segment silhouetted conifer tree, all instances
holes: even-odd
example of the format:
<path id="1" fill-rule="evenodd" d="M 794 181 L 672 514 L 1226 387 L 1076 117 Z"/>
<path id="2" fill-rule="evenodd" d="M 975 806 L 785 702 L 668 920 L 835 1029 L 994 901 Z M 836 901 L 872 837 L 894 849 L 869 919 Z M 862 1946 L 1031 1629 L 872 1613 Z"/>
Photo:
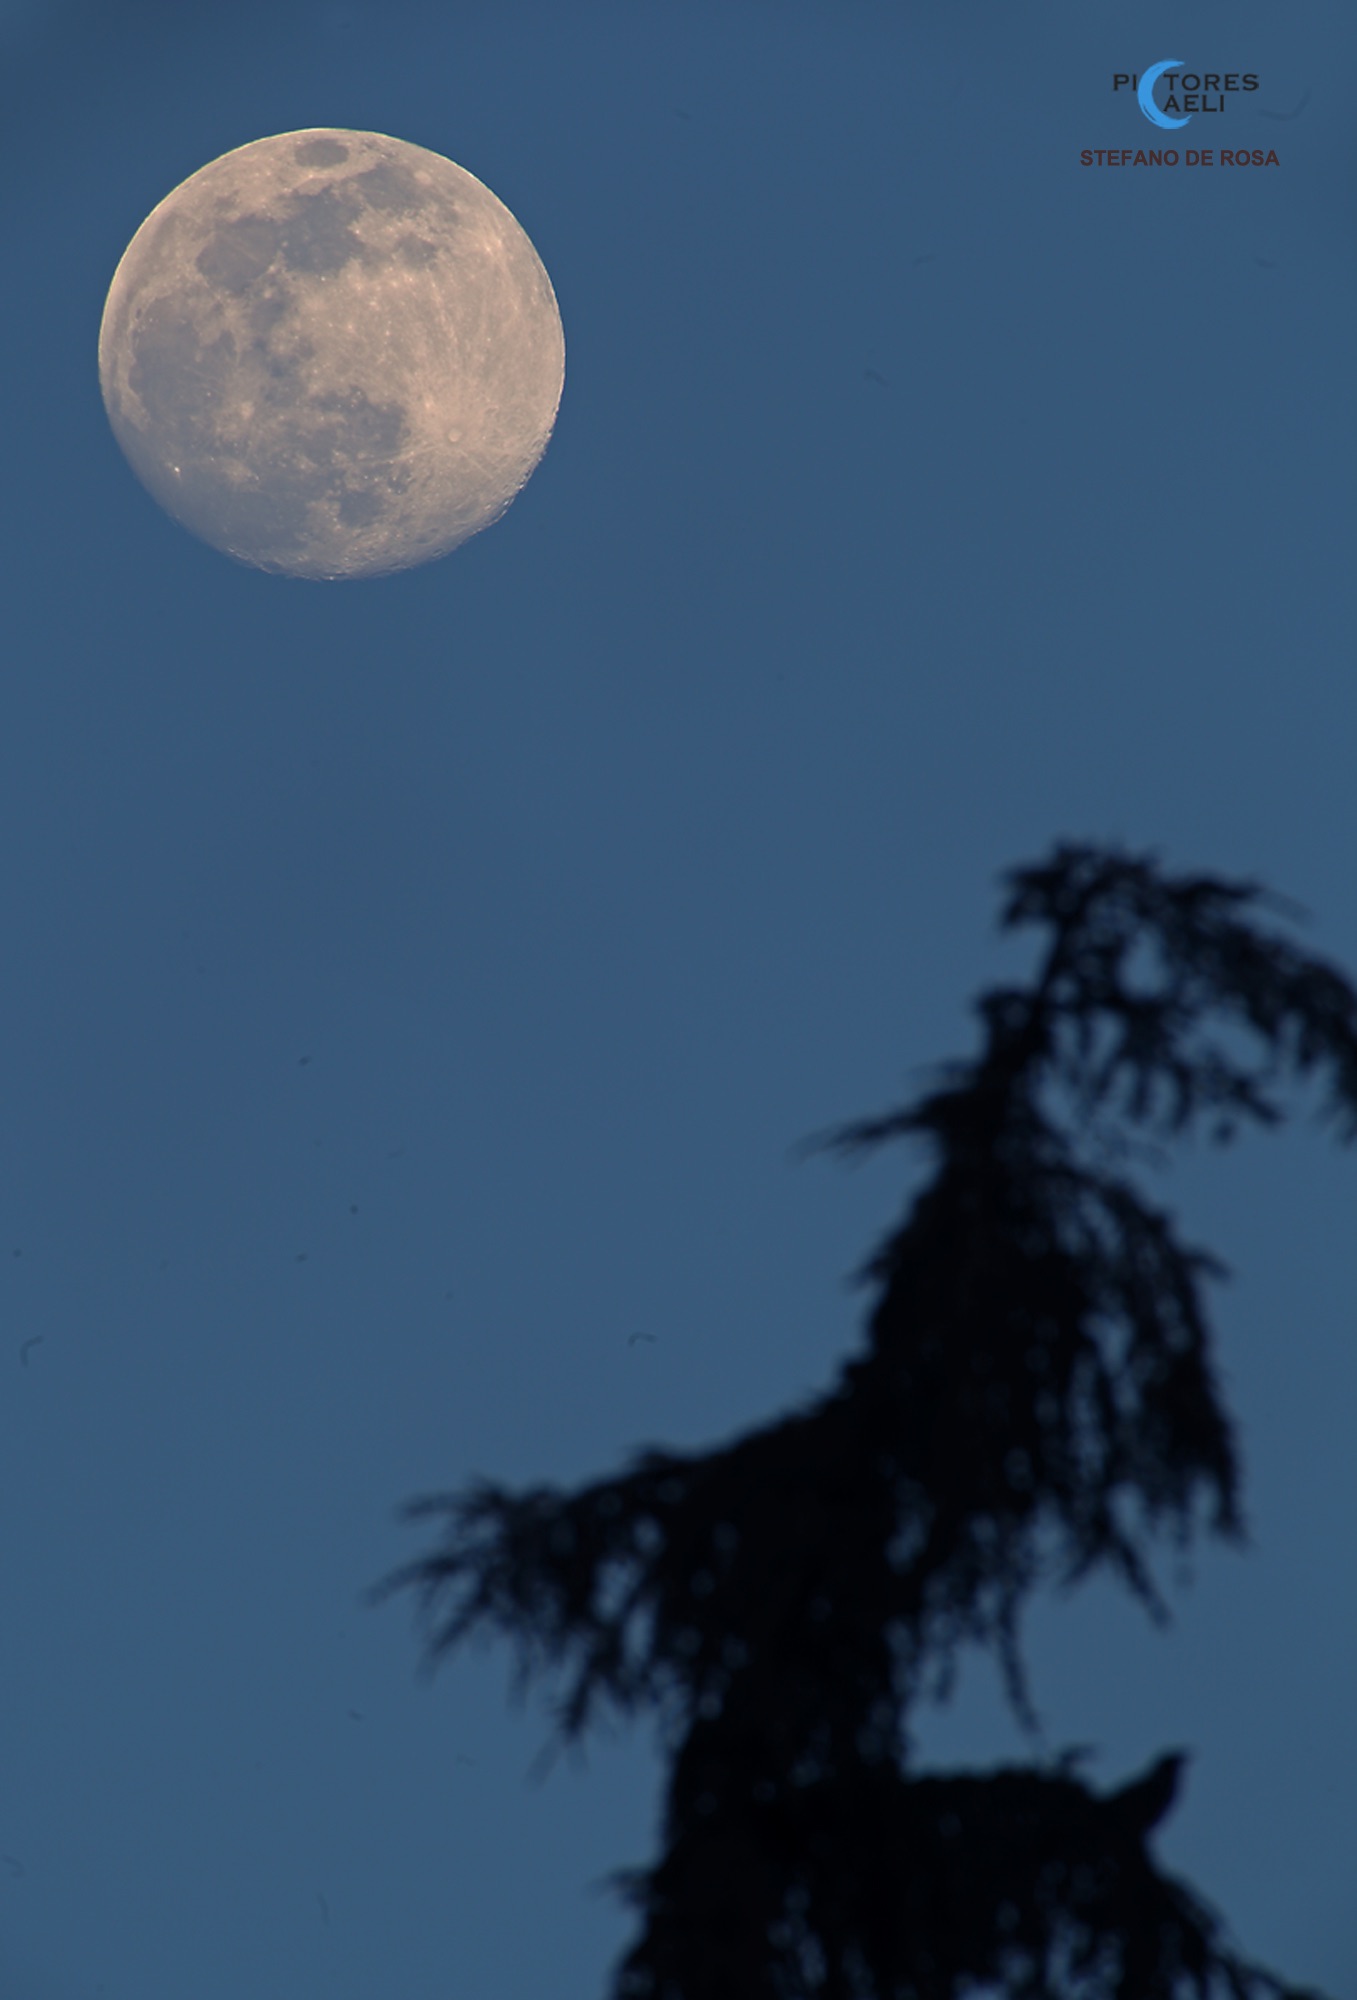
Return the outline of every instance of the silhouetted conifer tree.
<path id="1" fill-rule="evenodd" d="M 478 1479 L 463 1494 L 415 1500 L 405 1516 L 446 1515 L 444 1546 L 386 1578 L 371 1595 L 417 1585 L 429 1669 L 476 1626 L 494 1625 L 517 1641 L 519 1689 L 541 1668 L 574 1667 L 556 1714 L 561 1741 L 578 1739 L 605 1697 L 626 1713 L 649 1704 L 664 1721 L 670 1765 L 659 1861 L 609 1878 L 639 1914 L 639 1934 L 615 1973 L 612 2000 L 951 2000 L 984 1988 L 1024 2000 L 1246 2000 L 1301 1992 L 1236 1954 L 1216 1913 L 1155 1863 L 1147 1839 L 1172 1806 L 1185 1760 L 1173 1752 L 1121 1790 L 1095 1794 L 1074 1772 L 1080 1755 L 980 1774 L 917 1774 L 903 1718 L 916 1700 L 949 1692 L 964 1641 L 993 1646 L 1018 1719 L 1035 1729 L 1016 1637 L 1021 1602 L 1041 1582 L 1111 1568 L 1162 1622 L 1146 1544 L 1166 1527 L 1185 1549 L 1204 1498 L 1215 1534 L 1243 1543 L 1236 1445 L 1214 1374 L 1200 1284 L 1220 1263 L 1182 1242 L 1121 1169 L 1135 1154 L 1208 1121 L 1222 1142 L 1243 1122 L 1278 1123 L 1275 1082 L 1318 1072 L 1345 1140 L 1357 1135 L 1357 994 L 1339 973 L 1248 921 L 1256 884 L 1162 875 L 1154 858 L 1064 843 L 1044 865 L 1012 871 L 1002 925 L 1045 925 L 1050 941 L 1030 987 L 989 990 L 978 1002 L 984 1046 L 907 1109 L 812 1141 L 849 1150 L 912 1134 L 931 1145 L 933 1177 L 858 1277 L 874 1291 L 865 1348 L 817 1404 L 707 1453 L 641 1452 L 625 1473 L 568 1496 L 544 1486 L 516 1495 Z"/>

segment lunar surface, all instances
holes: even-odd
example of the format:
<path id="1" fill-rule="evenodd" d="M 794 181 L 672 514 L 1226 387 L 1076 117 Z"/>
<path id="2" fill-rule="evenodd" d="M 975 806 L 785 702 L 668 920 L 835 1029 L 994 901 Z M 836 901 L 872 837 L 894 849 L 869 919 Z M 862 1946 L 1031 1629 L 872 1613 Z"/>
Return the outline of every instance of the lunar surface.
<path id="1" fill-rule="evenodd" d="M 261 139 L 217 158 L 177 187 L 141 225 L 116 269 L 98 342 L 101 389 L 112 430 L 138 478 L 175 520 L 236 560 L 286 576 L 326 579 L 378 576 L 439 557 L 499 518 L 545 452 L 563 388 L 564 340 L 553 287 L 528 237 L 507 208 L 475 177 L 441 155 L 381 134 L 320 128 Z"/>

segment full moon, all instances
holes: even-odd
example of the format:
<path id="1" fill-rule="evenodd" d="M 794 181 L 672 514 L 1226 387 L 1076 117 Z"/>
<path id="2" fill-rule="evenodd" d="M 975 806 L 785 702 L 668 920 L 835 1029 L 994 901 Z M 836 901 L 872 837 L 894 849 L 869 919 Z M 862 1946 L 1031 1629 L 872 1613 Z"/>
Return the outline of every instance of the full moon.
<path id="1" fill-rule="evenodd" d="M 527 235 L 506 207 L 474 176 L 443 156 L 383 134 L 315 128 L 261 139 L 222 155 L 176 187 L 142 223 L 120 261 L 108 293 L 99 339 L 100 386 L 112 431 L 138 478 L 167 512 L 205 542 L 246 564 L 289 577 L 331 579 L 378 576 L 440 557 L 500 517 L 532 474 L 549 441 L 564 381 L 564 338 L 552 284 Z"/>

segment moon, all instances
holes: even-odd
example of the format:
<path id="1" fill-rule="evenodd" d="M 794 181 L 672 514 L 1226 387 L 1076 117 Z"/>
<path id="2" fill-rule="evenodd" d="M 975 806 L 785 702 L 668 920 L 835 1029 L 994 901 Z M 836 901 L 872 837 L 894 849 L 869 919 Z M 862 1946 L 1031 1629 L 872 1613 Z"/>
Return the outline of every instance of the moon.
<path id="1" fill-rule="evenodd" d="M 545 452 L 564 386 L 564 338 L 554 290 L 530 239 L 504 204 L 473 175 L 440 154 L 379 133 L 319 127 L 260 139 L 218 157 L 175 188 L 140 225 L 109 287 L 99 338 L 99 376 L 113 434 L 140 481 L 174 519 L 217 550 L 266 572 L 308 579 L 375 577 L 441 557 L 502 516 Z"/>

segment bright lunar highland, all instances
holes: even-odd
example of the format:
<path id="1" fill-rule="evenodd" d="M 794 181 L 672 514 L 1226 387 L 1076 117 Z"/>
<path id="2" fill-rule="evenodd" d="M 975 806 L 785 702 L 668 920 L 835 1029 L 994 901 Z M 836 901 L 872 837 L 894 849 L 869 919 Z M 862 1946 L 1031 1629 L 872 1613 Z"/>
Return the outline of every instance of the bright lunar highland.
<path id="1" fill-rule="evenodd" d="M 475 177 L 443 156 L 386 135 L 316 128 L 257 140 L 210 162 L 165 197 L 133 236 L 110 286 L 98 344 L 101 387 L 112 430 L 137 476 L 169 514 L 206 542 L 245 563 L 286 576 L 323 579 L 375 576 L 438 558 L 500 517 L 546 450 L 562 391 L 565 347 L 555 293 L 531 242 L 508 209 Z"/>

